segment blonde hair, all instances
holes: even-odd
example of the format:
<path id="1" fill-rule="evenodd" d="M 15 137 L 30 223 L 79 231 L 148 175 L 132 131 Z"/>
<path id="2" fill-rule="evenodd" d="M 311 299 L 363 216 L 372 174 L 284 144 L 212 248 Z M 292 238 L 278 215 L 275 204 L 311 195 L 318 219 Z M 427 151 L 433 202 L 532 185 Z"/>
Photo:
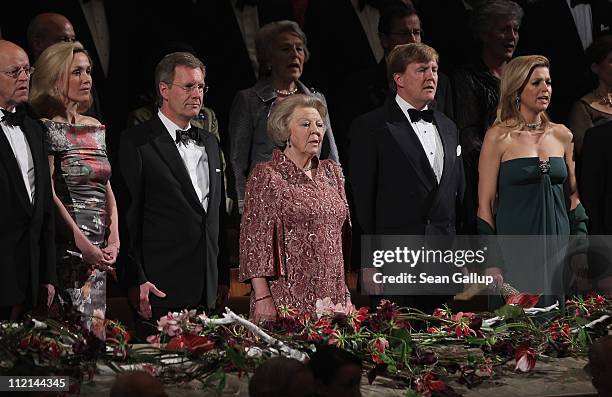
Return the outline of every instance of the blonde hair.
<path id="1" fill-rule="evenodd" d="M 68 78 L 70 71 L 69 69 L 75 54 L 80 53 L 85 54 L 91 63 L 91 58 L 80 42 L 62 42 L 51 45 L 44 50 L 34 65 L 36 71 L 32 76 L 32 80 L 30 98 L 30 102 L 35 111 L 38 113 L 39 117 L 52 118 L 65 112 L 65 100 L 68 94 Z M 79 103 L 78 108 L 79 114 L 87 111 L 93 102 L 93 98 L 90 93 L 90 99 L 85 103 Z"/>
<path id="2" fill-rule="evenodd" d="M 528 82 L 529 78 L 534 70 L 539 67 L 545 67 L 550 69 L 550 63 L 546 57 L 539 55 L 532 55 L 528 56 L 520 56 L 513 59 L 505 66 L 500 86 L 500 98 L 497 110 L 497 116 L 494 125 L 499 124 L 511 128 L 523 128 L 525 121 L 519 110 L 520 101 L 516 99 L 521 97 L 520 96 Z M 541 116 L 541 120 L 544 125 L 550 123 L 550 119 L 544 111 Z"/>
<path id="3" fill-rule="evenodd" d="M 313 96 L 301 94 L 296 94 L 274 104 L 267 123 L 267 131 L 270 138 L 276 147 L 284 148 L 291 134 L 289 126 L 291 117 L 296 108 L 315 108 L 323 119 L 327 116 L 327 109 L 321 100 Z"/>

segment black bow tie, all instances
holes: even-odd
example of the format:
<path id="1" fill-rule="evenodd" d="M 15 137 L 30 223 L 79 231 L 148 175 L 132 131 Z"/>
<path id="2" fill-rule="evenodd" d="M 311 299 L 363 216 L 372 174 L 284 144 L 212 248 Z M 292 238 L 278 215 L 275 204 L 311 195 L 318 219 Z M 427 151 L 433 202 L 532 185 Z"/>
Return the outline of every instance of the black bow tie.
<path id="1" fill-rule="evenodd" d="M 412 122 L 416 122 L 422 119 L 423 120 L 430 123 L 433 122 L 433 110 L 430 109 L 421 111 L 411 108 L 412 109 L 408 109 L 408 113 Z"/>
<path id="2" fill-rule="evenodd" d="M 2 109 L 2 113 L 5 115 L 2 117 L 2 121 L 6 123 L 10 126 L 16 127 L 17 126 L 23 127 L 25 115 L 26 115 L 25 110 L 19 107 L 18 107 L 15 112 L 12 112 Z"/>
<path id="3" fill-rule="evenodd" d="M 195 141 L 197 141 L 198 135 L 198 129 L 195 127 L 191 127 L 187 130 L 176 130 L 176 137 L 175 141 L 177 145 L 181 142 L 186 145 L 189 139 L 191 139 Z"/>
<path id="4" fill-rule="evenodd" d="M 591 4 L 591 1 L 589 0 L 571 0 L 570 3 L 570 5 L 572 8 L 580 4 L 584 4 L 589 5 Z"/>
<path id="5" fill-rule="evenodd" d="M 258 6 L 259 2 L 259 0 L 237 0 L 236 3 L 236 8 L 241 10 L 243 9 L 245 5 L 254 6 Z"/>

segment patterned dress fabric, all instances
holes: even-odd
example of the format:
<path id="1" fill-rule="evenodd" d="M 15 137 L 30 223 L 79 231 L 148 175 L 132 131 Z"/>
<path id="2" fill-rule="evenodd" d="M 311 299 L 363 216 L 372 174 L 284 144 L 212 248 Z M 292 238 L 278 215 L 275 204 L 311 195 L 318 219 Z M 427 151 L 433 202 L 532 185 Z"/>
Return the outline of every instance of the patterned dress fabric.
<path id="1" fill-rule="evenodd" d="M 246 188 L 244 213 L 242 218 L 240 240 L 240 281 L 245 281 L 258 277 L 266 277 L 276 307 L 287 305 L 300 311 L 314 315 L 316 300 L 328 297 L 335 303 L 347 304 L 350 296 L 345 280 L 345 254 L 351 250 L 346 244 L 350 239 L 350 219 L 344 188 L 344 179 L 339 165 L 331 160 L 314 161 L 318 166 L 312 170 L 312 180 L 279 150 L 274 149 L 271 161 L 258 164 L 250 174 Z M 254 293 L 251 297 L 251 317 L 254 309 Z"/>
<path id="2" fill-rule="evenodd" d="M 99 247 L 103 246 L 108 223 L 106 207 L 106 186 L 111 174 L 111 168 L 107 157 L 105 139 L 105 126 L 99 126 L 71 124 L 46 120 L 48 150 L 50 155 L 54 155 L 55 174 L 54 179 L 55 192 L 74 221 L 92 244 Z M 75 308 L 83 314 L 83 320 L 87 328 L 101 338 L 104 339 L 104 321 L 106 305 L 106 272 L 91 268 L 84 263 L 69 231 L 58 229 L 58 274 L 61 287 L 69 296 Z M 55 221 L 61 224 L 61 218 Z"/>

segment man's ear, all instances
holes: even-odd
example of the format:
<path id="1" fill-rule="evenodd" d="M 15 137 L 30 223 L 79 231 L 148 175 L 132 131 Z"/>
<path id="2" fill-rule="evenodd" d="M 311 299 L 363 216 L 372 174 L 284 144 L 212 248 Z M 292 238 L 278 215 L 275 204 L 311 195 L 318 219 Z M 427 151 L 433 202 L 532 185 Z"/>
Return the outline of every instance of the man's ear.
<path id="1" fill-rule="evenodd" d="M 594 62 L 593 62 L 590 67 L 590 69 L 594 74 L 598 75 L 600 68 L 598 64 Z"/>
<path id="2" fill-rule="evenodd" d="M 403 78 L 403 74 L 396 73 L 394 74 L 393 75 L 393 79 L 397 87 L 404 87 Z"/>
<path id="3" fill-rule="evenodd" d="M 168 99 L 168 92 L 169 86 L 168 84 L 164 82 L 160 82 L 158 87 L 160 95 L 163 99 L 165 101 L 169 100 Z"/>

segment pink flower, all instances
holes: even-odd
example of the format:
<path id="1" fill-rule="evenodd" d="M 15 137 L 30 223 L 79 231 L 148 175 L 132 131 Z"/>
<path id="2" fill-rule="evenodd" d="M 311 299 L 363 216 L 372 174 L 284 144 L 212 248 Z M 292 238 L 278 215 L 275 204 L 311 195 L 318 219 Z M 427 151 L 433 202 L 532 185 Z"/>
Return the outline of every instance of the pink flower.
<path id="1" fill-rule="evenodd" d="M 516 362 L 515 371 L 519 370 L 523 372 L 527 372 L 531 370 L 535 367 L 536 361 L 536 354 L 534 350 L 529 347 L 520 347 L 516 350 L 515 357 Z"/>
<path id="2" fill-rule="evenodd" d="M 180 326 L 179 318 L 178 314 L 174 313 L 168 312 L 168 314 L 160 318 L 158 322 L 158 331 L 159 331 L 171 337 L 179 335 L 183 332 Z"/>

